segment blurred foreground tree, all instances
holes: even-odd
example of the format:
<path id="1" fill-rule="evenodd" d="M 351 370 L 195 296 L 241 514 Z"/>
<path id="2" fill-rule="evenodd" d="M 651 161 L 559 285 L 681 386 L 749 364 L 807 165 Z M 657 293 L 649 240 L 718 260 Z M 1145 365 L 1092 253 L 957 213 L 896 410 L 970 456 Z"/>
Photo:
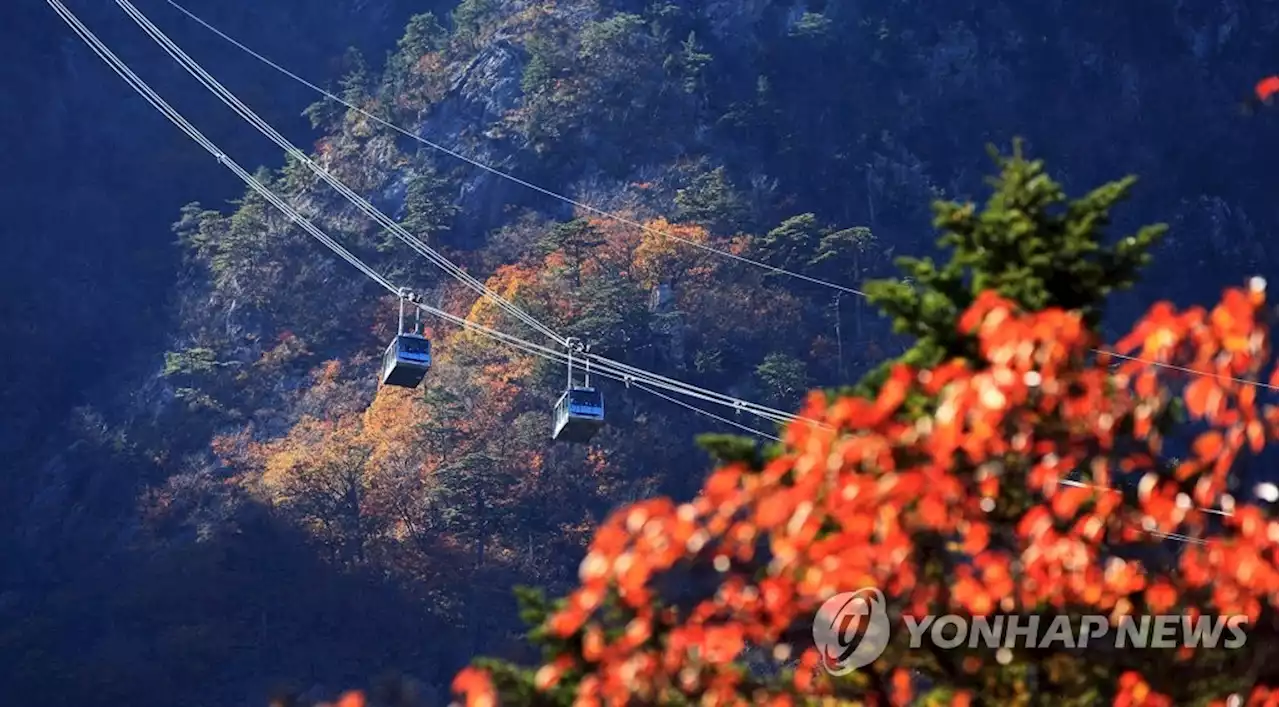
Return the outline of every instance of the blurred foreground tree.
<path id="1" fill-rule="evenodd" d="M 1277 439 L 1277 409 L 1259 400 L 1276 382 L 1267 335 L 1270 316 L 1261 279 L 1227 293 L 1216 307 L 1179 312 L 1160 302 L 1111 350 L 1134 358 L 1103 354 L 1098 322 L 1108 294 L 1131 283 L 1162 228 L 1149 226 L 1109 247 L 1100 232 L 1134 180 L 1115 181 L 1069 203 L 1040 165 L 1016 153 L 1001 160 L 993 196 L 980 213 L 973 205 L 939 204 L 937 222 L 954 257 L 946 266 L 905 259 L 912 281 L 879 283 L 869 292 L 918 345 L 846 395 L 811 394 L 800 415 L 823 424 L 794 423 L 762 460 L 751 444 L 721 437 L 707 443 L 723 461 L 691 503 L 651 499 L 619 510 L 599 528 L 580 569 L 581 586 L 551 606 L 532 591 L 520 595 L 545 660 L 533 670 L 485 659 L 458 675 L 453 686 L 469 705 L 844 704 L 1043 704 L 1068 705 L 1277 704 L 1277 520 L 1274 506 L 1231 500 L 1228 494 L 1247 453 L 1260 453 Z M 1117 650 L 1109 644 L 909 649 L 903 619 L 950 613 L 970 616 L 1051 614 L 1069 617 L 1078 636 L 1081 616 L 1243 616 L 1247 649 Z M 810 636 L 821 605 L 834 594 L 866 587 L 882 590 L 891 627 L 884 652 L 872 663 L 838 678 L 819 668 L 824 658 Z M 1188 459 L 1172 464 L 1159 456 L 1163 440 L 1190 440 Z"/>

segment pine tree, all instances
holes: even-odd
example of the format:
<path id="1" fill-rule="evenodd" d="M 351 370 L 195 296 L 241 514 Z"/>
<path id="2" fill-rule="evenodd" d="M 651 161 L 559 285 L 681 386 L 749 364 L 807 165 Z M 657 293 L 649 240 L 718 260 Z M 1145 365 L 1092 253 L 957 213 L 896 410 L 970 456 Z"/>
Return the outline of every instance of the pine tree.
<path id="1" fill-rule="evenodd" d="M 940 267 L 929 258 L 899 257 L 896 262 L 906 276 L 902 279 L 871 282 L 865 288 L 870 302 L 892 319 L 894 331 L 913 337 L 916 343 L 897 361 L 887 362 L 859 383 L 858 390 L 864 393 L 874 390 L 893 364 L 899 361 L 918 366 L 931 366 L 951 357 L 976 358 L 973 339 L 957 331 L 956 321 L 982 291 L 992 290 L 1033 312 L 1052 307 L 1081 311 L 1091 329 L 1099 327 L 1109 294 L 1132 286 L 1151 249 L 1166 231 L 1164 224 L 1147 225 L 1108 244 L 1103 230 L 1109 225 L 1111 209 L 1128 196 L 1137 179 L 1131 176 L 1105 184 L 1069 202 L 1061 186 L 1047 174 L 1042 161 L 1024 159 L 1021 143 L 1015 141 L 1011 157 L 990 149 L 1000 173 L 990 181 L 994 191 L 980 212 L 974 204 L 936 201 L 934 225 L 943 233 L 938 244 L 950 251 L 951 259 Z"/>

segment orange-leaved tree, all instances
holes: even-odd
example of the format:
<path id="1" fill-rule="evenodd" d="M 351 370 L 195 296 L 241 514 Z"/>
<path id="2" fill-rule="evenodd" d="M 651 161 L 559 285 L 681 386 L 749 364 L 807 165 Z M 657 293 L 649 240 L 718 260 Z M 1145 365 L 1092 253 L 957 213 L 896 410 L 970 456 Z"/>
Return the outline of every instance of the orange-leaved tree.
<path id="1" fill-rule="evenodd" d="M 528 590 L 521 593 L 545 661 L 529 669 L 483 659 L 456 676 L 453 689 L 467 705 L 834 704 L 1274 705 L 1277 701 L 1277 523 L 1273 492 L 1260 502 L 1241 481 L 1252 457 L 1275 448 L 1277 419 L 1264 283 L 1256 278 L 1209 309 L 1154 305 L 1127 335 L 1107 347 L 1100 329 L 1108 293 L 1131 283 L 1163 229 L 1151 226 L 1106 245 L 1101 231 L 1133 180 L 1114 181 L 1070 202 L 1039 164 L 1015 153 L 1004 158 L 987 206 L 939 203 L 936 220 L 951 262 L 904 261 L 910 279 L 872 284 L 869 294 L 917 344 L 906 354 L 840 394 L 813 393 L 780 444 L 760 454 L 744 440 L 706 439 L 722 462 L 690 503 L 657 498 L 619 509 L 598 529 L 580 569 L 580 587 L 552 606 Z M 1076 636 L 1086 616 L 1118 623 L 1125 617 L 1178 614 L 1189 617 L 1243 616 L 1244 647 L 1116 648 L 1116 641 L 966 643 L 946 651 L 935 642 L 912 647 L 902 622 L 940 614 L 1067 617 Z M 887 646 L 874 662 L 837 677 L 824 669 L 811 635 L 816 614 L 831 595 L 868 587 L 882 591 L 890 622 Z"/>

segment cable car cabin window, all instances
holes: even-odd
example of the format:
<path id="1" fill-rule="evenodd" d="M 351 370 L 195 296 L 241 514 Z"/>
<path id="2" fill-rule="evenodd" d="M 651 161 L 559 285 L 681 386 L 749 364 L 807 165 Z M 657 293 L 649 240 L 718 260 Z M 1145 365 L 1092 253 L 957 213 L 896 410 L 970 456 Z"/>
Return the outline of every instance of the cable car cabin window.
<path id="1" fill-rule="evenodd" d="M 553 440 L 583 443 L 589 441 L 604 423 L 604 406 L 603 395 L 597 390 L 586 388 L 576 388 L 566 392 L 558 401 L 555 409 L 553 433 Z"/>
<path id="2" fill-rule="evenodd" d="M 603 397 L 600 391 L 575 389 L 569 392 L 568 411 L 571 416 L 589 417 L 595 419 L 603 419 L 604 412 L 603 407 Z"/>
<path id="3" fill-rule="evenodd" d="M 416 336 L 406 335 L 402 335 L 398 337 L 399 351 L 399 358 L 406 360 L 430 364 L 431 359 L 430 343 L 428 339 Z"/>
<path id="4" fill-rule="evenodd" d="M 387 385 L 414 388 L 421 382 L 430 367 L 431 361 L 429 339 L 416 335 L 402 334 L 392 341 L 385 352 L 383 360 L 382 382 Z"/>

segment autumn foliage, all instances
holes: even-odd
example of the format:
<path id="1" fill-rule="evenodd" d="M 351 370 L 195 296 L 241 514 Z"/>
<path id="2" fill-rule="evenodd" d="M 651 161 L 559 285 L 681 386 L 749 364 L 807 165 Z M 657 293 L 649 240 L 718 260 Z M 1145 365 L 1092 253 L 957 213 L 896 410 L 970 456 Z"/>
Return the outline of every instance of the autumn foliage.
<path id="1" fill-rule="evenodd" d="M 1184 703 L 1187 681 L 1220 679 L 1223 657 L 1207 650 L 1154 655 L 1018 655 L 1002 663 L 984 650 L 916 656 L 893 644 L 878 663 L 834 681 L 819 669 L 819 652 L 802 643 L 817 607 L 833 593 L 869 586 L 881 587 L 898 615 L 1060 612 L 1120 616 L 1144 613 L 1246 614 L 1251 651 L 1275 650 L 1278 529 L 1274 508 L 1230 500 L 1229 480 L 1244 456 L 1277 441 L 1277 409 L 1259 400 L 1268 350 L 1264 290 L 1257 280 L 1246 290 L 1231 290 L 1211 311 L 1156 305 L 1113 350 L 1132 359 L 1094 352 L 1100 343 L 1076 313 L 1055 309 L 1025 313 L 995 294 L 984 294 L 963 314 L 958 327 L 979 341 L 980 363 L 952 360 L 926 371 L 898 364 L 875 398 L 810 396 L 801 421 L 790 426 L 779 454 L 765 464 L 732 463 L 715 470 L 693 502 L 652 499 L 619 510 L 599 528 L 580 570 L 581 585 L 542 624 L 550 651 L 532 681 L 539 704 L 802 704 L 807 696 L 826 695 L 847 704 L 907 704 L 917 695 L 952 704 L 1031 704 L 1027 665 L 1038 668 L 1038 691 L 1055 692 L 1060 704 L 1158 705 Z M 493 704 L 499 694 L 519 694 L 515 673 L 471 668 L 454 683 L 469 705 Z M 1181 402 L 1192 420 L 1204 424 L 1187 459 L 1171 467 L 1160 464 L 1164 423 Z M 1247 704 L 1275 704 L 1275 673 L 1236 667 L 1220 693 L 1249 696 Z M 747 649 L 793 666 L 787 679 L 766 679 L 767 671 L 743 669 Z M 1176 532 L 1205 544 L 1174 544 L 1165 538 Z M 1156 361 L 1195 372 L 1190 376 L 1145 362 Z M 1201 511 L 1226 507 L 1227 516 Z M 1089 673 L 1107 684 L 1080 680 Z"/>

